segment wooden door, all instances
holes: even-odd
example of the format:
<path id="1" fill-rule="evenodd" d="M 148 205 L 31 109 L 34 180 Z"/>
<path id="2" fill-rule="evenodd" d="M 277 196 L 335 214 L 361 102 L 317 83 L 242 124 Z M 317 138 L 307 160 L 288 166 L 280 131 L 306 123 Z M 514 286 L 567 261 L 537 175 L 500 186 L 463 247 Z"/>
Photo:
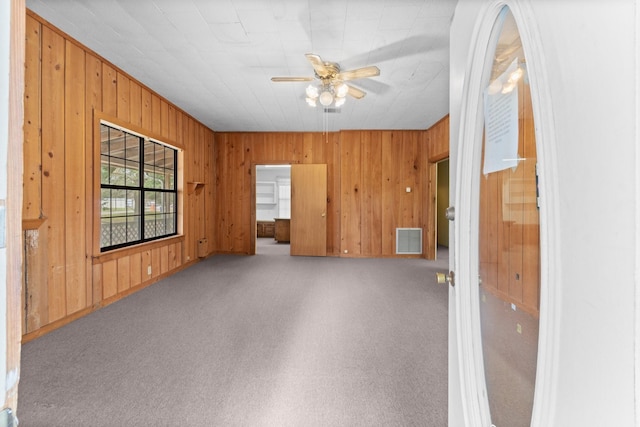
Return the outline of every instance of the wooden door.
<path id="1" fill-rule="evenodd" d="M 290 234 L 290 255 L 311 256 L 326 256 L 327 239 L 326 234 L 327 194 L 327 164 L 294 164 L 291 168 L 291 211 Z"/>

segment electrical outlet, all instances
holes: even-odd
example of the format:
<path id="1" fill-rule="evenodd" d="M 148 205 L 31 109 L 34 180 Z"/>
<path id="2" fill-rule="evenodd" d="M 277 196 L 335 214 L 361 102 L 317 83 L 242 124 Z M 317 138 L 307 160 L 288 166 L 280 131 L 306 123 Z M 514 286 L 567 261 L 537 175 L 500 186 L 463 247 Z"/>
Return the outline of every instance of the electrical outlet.
<path id="1" fill-rule="evenodd" d="M 150 275 L 152 274 L 152 268 L 150 264 L 147 269 L 147 274 Z"/>
<path id="2" fill-rule="evenodd" d="M 521 324 L 517 323 L 516 326 L 516 331 L 518 334 L 522 334 L 522 328 Z"/>

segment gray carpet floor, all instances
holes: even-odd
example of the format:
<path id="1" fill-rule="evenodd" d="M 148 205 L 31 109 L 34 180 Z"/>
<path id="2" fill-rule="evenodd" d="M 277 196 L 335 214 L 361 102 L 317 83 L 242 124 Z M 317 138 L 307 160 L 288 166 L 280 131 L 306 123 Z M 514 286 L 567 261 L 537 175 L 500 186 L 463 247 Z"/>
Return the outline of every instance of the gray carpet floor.
<path id="1" fill-rule="evenodd" d="M 20 427 L 105 426 L 447 426 L 447 286 L 435 284 L 434 272 L 447 270 L 447 251 L 440 251 L 438 262 L 413 259 L 362 259 L 289 257 L 287 244 L 271 246 L 272 239 L 261 240 L 256 256 L 217 255 L 23 346 L 18 411 Z"/>

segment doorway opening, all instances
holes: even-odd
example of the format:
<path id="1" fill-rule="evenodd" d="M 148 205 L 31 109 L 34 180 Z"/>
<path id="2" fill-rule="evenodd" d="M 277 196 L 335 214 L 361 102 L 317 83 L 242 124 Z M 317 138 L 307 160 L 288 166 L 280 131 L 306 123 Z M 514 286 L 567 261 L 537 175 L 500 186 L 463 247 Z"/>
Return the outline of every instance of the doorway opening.
<path id="1" fill-rule="evenodd" d="M 256 235 L 255 253 L 266 255 L 290 255 L 291 188 L 291 164 L 263 164 L 255 166 L 255 201 Z"/>
<path id="2" fill-rule="evenodd" d="M 448 250 L 449 244 L 449 221 L 446 217 L 446 209 L 450 206 L 449 201 L 449 159 L 445 159 L 436 163 L 437 172 L 436 201 L 436 236 L 437 252 L 441 252 L 443 250 Z"/>

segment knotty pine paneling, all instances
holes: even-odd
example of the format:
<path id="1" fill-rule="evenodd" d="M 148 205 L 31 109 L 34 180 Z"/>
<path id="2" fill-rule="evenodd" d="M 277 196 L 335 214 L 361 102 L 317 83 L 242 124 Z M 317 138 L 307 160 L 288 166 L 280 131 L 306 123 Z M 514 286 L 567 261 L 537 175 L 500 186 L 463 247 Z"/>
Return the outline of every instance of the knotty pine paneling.
<path id="1" fill-rule="evenodd" d="M 213 242 L 214 172 L 213 132 L 142 84 L 31 12 L 27 10 L 25 48 L 24 112 L 25 116 L 24 157 L 25 176 L 23 212 L 25 252 L 24 309 L 25 341 L 58 327 L 77 317 L 118 299 L 171 274 L 197 260 L 196 244 L 202 238 Z M 95 217 L 99 209 L 99 142 L 96 137 L 100 117 L 181 149 L 180 159 L 183 175 L 178 180 L 183 187 L 190 178 L 206 184 L 201 191 L 192 193 L 185 190 L 179 193 L 182 236 L 101 254 L 99 250 L 99 222 Z"/>
<path id="2" fill-rule="evenodd" d="M 216 205 L 214 209 L 214 223 L 216 227 L 211 246 L 215 252 L 251 254 L 254 227 L 251 223 L 251 193 L 252 174 L 256 164 L 306 163 L 327 164 L 327 250 L 329 254 L 337 255 L 339 250 L 339 210 L 336 206 L 339 201 L 339 182 L 340 166 L 336 159 L 340 156 L 336 142 L 337 134 L 281 132 L 261 133 L 252 133 L 239 132 L 235 133 L 215 133 L 214 156 Z"/>
<path id="3" fill-rule="evenodd" d="M 23 219 L 30 220 L 41 219 L 41 196 L 42 176 L 41 169 L 42 165 L 41 158 L 41 139 L 40 135 L 41 125 L 40 116 L 41 94 L 41 66 L 40 57 L 42 36 L 39 23 L 32 19 L 26 19 L 25 49 L 26 53 L 25 64 L 25 75 L 24 108 L 25 113 L 23 154 L 24 158 L 23 179 Z"/>
<path id="4" fill-rule="evenodd" d="M 449 157 L 449 146 L 450 144 L 449 139 L 450 125 L 449 116 L 447 115 L 430 128 L 427 135 L 428 149 L 428 158 L 430 162 L 434 163 Z"/>
<path id="5" fill-rule="evenodd" d="M 250 253 L 252 249 L 251 174 L 255 164 L 284 163 L 314 163 L 327 164 L 328 183 L 327 254 L 335 256 L 355 256 L 372 257 L 395 256 L 395 227 L 427 227 L 428 193 L 430 186 L 427 139 L 428 131 L 343 131 L 334 133 L 288 133 L 284 132 L 260 133 L 215 133 L 216 205 L 214 209 L 215 239 L 213 251 L 227 253 Z M 410 187 L 412 192 L 406 193 L 406 187 Z"/>
<path id="6" fill-rule="evenodd" d="M 72 314 L 87 307 L 87 294 L 91 289 L 91 285 L 86 282 L 85 257 L 87 253 L 85 234 L 93 232 L 85 225 L 86 218 L 85 163 L 86 159 L 85 150 L 86 146 L 85 141 L 85 53 L 83 49 L 67 40 L 65 44 L 65 55 L 64 134 L 65 138 L 64 177 L 64 187 L 60 191 L 61 198 L 53 202 L 59 204 L 64 200 L 64 219 L 65 259 L 66 307 L 65 314 Z"/>

